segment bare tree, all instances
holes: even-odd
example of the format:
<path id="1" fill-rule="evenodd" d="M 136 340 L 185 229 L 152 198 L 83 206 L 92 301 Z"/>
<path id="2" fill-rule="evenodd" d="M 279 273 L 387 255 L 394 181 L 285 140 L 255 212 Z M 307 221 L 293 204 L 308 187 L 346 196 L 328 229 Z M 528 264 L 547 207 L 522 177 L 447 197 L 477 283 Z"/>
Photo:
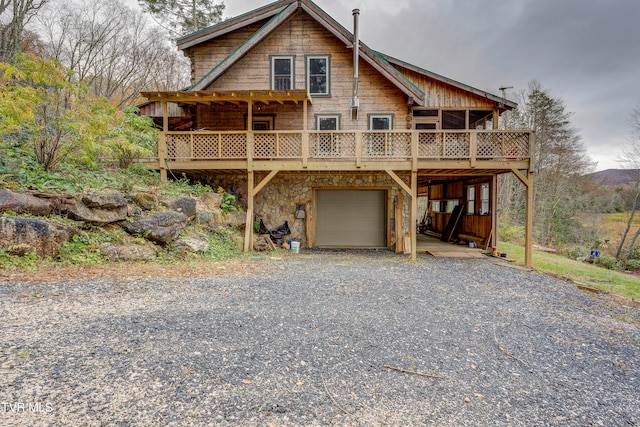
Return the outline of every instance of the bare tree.
<path id="1" fill-rule="evenodd" d="M 623 151 L 618 161 L 624 168 L 629 170 L 627 176 L 627 184 L 630 188 L 633 196 L 633 202 L 631 212 L 624 232 L 616 252 L 616 258 L 620 258 L 629 232 L 640 201 L 640 105 L 631 111 L 630 122 L 631 132 L 628 145 Z M 625 258 L 627 259 L 631 253 L 640 234 L 640 228 L 634 235 L 631 242 L 628 247 Z"/>
<path id="2" fill-rule="evenodd" d="M 178 76 L 176 80 L 188 81 L 188 66 L 185 61 L 180 62 L 177 50 L 170 45 L 164 32 L 156 26 L 150 24 L 142 12 L 129 8 L 120 0 L 105 2 L 98 0 L 91 0 L 83 3 L 64 3 L 51 10 L 40 19 L 43 36 L 49 47 L 49 54 L 73 71 L 73 77 L 86 83 L 96 95 L 108 97 L 119 107 L 130 105 L 136 100 L 140 91 L 157 89 L 156 84 L 159 74 L 165 81 Z"/>
<path id="3" fill-rule="evenodd" d="M 49 0 L 0 0 L 0 62 L 11 62 L 15 54 L 19 51 L 24 32 L 26 27 L 32 19 Z"/>

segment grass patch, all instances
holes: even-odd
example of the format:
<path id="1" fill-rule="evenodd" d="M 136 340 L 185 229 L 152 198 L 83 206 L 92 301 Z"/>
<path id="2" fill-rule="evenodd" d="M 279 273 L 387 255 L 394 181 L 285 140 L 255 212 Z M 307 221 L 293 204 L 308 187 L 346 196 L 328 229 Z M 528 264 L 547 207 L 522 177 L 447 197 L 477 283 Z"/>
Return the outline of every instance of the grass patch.
<path id="1" fill-rule="evenodd" d="M 601 268 L 591 264 L 575 261 L 562 256 L 533 250 L 533 265 L 536 270 L 583 283 L 636 301 L 640 301 L 640 277 L 621 272 Z M 517 263 L 524 264 L 524 247 L 503 242 L 499 242 L 498 247 L 501 252 L 506 252 L 510 258 L 515 259 Z"/>

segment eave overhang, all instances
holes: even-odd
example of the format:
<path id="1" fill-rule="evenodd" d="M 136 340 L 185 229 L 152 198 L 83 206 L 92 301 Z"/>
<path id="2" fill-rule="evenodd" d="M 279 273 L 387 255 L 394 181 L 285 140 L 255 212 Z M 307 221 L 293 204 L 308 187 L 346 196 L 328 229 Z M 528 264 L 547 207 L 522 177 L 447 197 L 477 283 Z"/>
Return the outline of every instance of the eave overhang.
<path id="1" fill-rule="evenodd" d="M 265 104 L 278 103 L 278 104 L 291 103 L 297 104 L 306 101 L 311 103 L 311 98 L 306 90 L 239 90 L 237 91 L 179 91 L 157 92 L 142 92 L 141 95 L 150 101 L 171 102 L 182 104 L 189 104 L 193 105 L 200 104 L 210 105 L 215 103 L 220 104 L 225 104 L 229 103 L 236 104 L 253 102 Z"/>

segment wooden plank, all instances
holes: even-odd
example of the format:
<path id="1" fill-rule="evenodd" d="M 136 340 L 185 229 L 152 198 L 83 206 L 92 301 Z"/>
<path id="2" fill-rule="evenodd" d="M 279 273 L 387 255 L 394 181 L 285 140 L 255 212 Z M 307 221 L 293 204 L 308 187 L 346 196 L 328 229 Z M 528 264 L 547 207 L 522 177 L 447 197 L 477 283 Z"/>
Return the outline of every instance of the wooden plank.
<path id="1" fill-rule="evenodd" d="M 395 252 L 398 253 L 403 253 L 403 228 L 402 219 L 403 217 L 402 213 L 402 209 L 404 201 L 404 196 L 402 193 L 398 193 L 396 197 L 395 210 L 395 235 L 396 239 Z"/>
<path id="2" fill-rule="evenodd" d="M 442 240 L 446 242 L 451 241 L 453 234 L 462 214 L 462 209 L 463 205 L 456 205 L 443 232 Z"/>
<path id="3" fill-rule="evenodd" d="M 298 10 L 296 4 L 291 4 L 254 34 L 246 41 L 242 44 L 230 55 L 212 69 L 210 73 L 206 74 L 193 88 L 195 90 L 201 90 L 206 88 L 227 70 L 232 65 L 249 52 L 283 22 L 291 16 Z"/>

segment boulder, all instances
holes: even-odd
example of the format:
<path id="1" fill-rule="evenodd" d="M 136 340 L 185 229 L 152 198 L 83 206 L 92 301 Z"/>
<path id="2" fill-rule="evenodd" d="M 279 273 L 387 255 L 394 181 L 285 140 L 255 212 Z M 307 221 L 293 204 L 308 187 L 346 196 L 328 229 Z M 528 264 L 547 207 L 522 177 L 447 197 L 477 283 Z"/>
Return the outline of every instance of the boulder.
<path id="1" fill-rule="evenodd" d="M 51 221 L 17 218 L 0 218 L 0 245 L 5 248 L 11 253 L 23 255 L 29 252 L 33 252 L 42 257 L 49 257 L 54 258 L 59 256 L 62 244 L 67 241 L 77 232 L 75 228 Z"/>
<path id="2" fill-rule="evenodd" d="M 242 229 L 246 226 L 247 214 L 246 212 L 232 211 L 224 214 L 223 222 L 229 226 L 237 228 Z"/>
<path id="3" fill-rule="evenodd" d="M 178 239 L 172 244 L 173 248 L 177 250 L 182 252 L 201 253 L 208 251 L 210 247 L 208 239 L 205 235 L 199 234 L 189 236 L 187 237 Z"/>
<path id="4" fill-rule="evenodd" d="M 82 203 L 89 208 L 94 208 L 106 210 L 116 210 L 123 207 L 127 207 L 127 202 L 123 195 L 115 193 L 110 194 L 92 193 L 84 194 L 81 198 Z"/>
<path id="5" fill-rule="evenodd" d="M 199 198 L 201 202 L 205 205 L 207 210 L 219 209 L 221 205 L 224 195 L 224 193 L 214 193 L 208 192 L 210 193 L 202 193 Z"/>
<path id="6" fill-rule="evenodd" d="M 151 241 L 165 245 L 173 241 L 176 237 L 186 226 L 188 218 L 185 214 L 173 211 L 168 211 L 155 214 L 151 216 L 135 220 L 130 223 L 123 223 L 122 226 L 127 232 L 133 235 L 140 235 Z"/>
<path id="7" fill-rule="evenodd" d="M 208 211 L 198 212 L 196 219 L 196 223 L 210 226 L 212 228 L 216 228 L 220 226 L 225 225 L 225 217 L 223 213 L 220 209 L 213 209 L 215 210 Z"/>
<path id="8" fill-rule="evenodd" d="M 196 200 L 190 197 L 182 197 L 164 196 L 160 196 L 159 199 L 160 204 L 167 207 L 172 210 L 183 213 L 185 215 L 189 218 L 195 217 L 196 213 Z"/>
<path id="9" fill-rule="evenodd" d="M 134 261 L 151 260 L 157 257 L 157 252 L 155 248 L 149 246 L 133 244 L 124 244 L 102 243 L 99 248 L 101 254 L 107 257 L 111 261 Z"/>
<path id="10" fill-rule="evenodd" d="M 158 199 L 155 194 L 147 193 L 138 193 L 133 196 L 133 202 L 142 209 L 147 211 L 156 209 L 158 205 Z"/>
<path id="11" fill-rule="evenodd" d="M 66 209 L 67 216 L 72 219 L 100 226 L 121 221 L 125 219 L 128 213 L 128 204 L 122 195 L 118 194 L 106 194 L 91 193 L 82 196 L 80 200 L 69 206 Z"/>
<path id="12" fill-rule="evenodd" d="M 38 216 L 47 216 L 51 214 L 52 210 L 50 203 L 37 197 L 21 193 L 15 193 L 4 189 L 0 189 L 0 212 L 8 211 L 9 210 L 18 213 L 26 213 Z"/>

